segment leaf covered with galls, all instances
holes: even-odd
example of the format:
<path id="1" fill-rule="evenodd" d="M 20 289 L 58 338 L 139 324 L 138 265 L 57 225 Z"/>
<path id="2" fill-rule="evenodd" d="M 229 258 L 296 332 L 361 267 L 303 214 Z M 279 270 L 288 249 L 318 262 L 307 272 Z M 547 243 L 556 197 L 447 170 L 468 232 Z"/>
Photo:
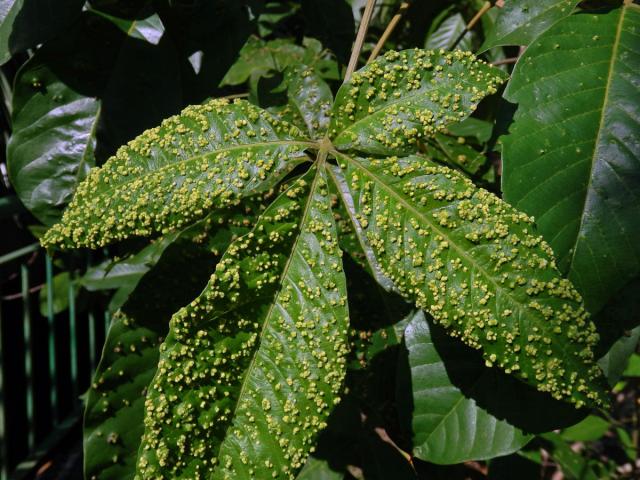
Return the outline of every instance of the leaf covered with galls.
<path id="1" fill-rule="evenodd" d="M 550 249 L 536 233 L 532 220 L 460 174 L 416 155 L 418 144 L 452 123 L 467 117 L 484 97 L 495 92 L 504 74 L 466 52 L 411 50 L 388 53 L 356 73 L 340 89 L 331 107 L 331 90 L 306 67 L 288 72 L 289 110 L 278 112 L 298 127 L 246 102 L 213 101 L 189 108 L 129 143 L 101 168 L 93 171 L 81 186 L 61 222 L 44 237 L 45 246 L 98 247 L 133 236 L 149 236 L 182 228 L 213 212 L 221 212 L 279 184 L 287 177 L 291 185 L 262 211 L 249 233 L 231 242 L 201 295 L 173 315 L 145 401 L 144 429 L 136 469 L 137 479 L 176 479 L 293 478 L 315 445 L 316 434 L 325 426 L 333 406 L 339 401 L 346 368 L 348 318 L 345 279 L 331 192 L 336 193 L 377 280 L 431 314 L 450 335 L 481 351 L 487 366 L 499 368 L 550 395 L 578 406 L 606 403 L 601 374 L 592 357 L 598 336 L 572 285 L 559 275 Z M 316 158 L 304 174 L 300 163 Z"/>
<path id="2" fill-rule="evenodd" d="M 245 101 L 212 100 L 202 105 L 188 107 L 180 114 L 167 119 L 159 127 L 148 130 L 124 146 L 99 169 L 93 169 L 86 180 L 79 186 L 61 221 L 48 231 L 42 243 L 47 246 L 96 248 L 134 236 L 147 236 L 181 229 L 205 216 L 212 209 L 236 205 L 240 199 L 270 189 L 305 158 L 304 151 L 308 146 L 298 129 L 273 117 Z"/>

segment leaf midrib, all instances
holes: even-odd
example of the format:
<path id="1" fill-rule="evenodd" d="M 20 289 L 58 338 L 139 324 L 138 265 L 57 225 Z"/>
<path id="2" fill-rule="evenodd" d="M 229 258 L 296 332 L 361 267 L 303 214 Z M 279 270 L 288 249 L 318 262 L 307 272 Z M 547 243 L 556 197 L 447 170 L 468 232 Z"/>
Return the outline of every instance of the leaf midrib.
<path id="1" fill-rule="evenodd" d="M 248 149 L 254 147 L 260 147 L 274 145 L 296 145 L 305 146 L 308 148 L 318 148 L 316 142 L 310 141 L 304 141 L 289 140 L 285 141 L 280 141 L 260 142 L 249 144 L 241 144 L 230 147 L 222 148 L 214 150 L 198 155 L 193 156 L 179 161 L 168 163 L 154 170 L 151 170 L 143 174 L 121 183 L 114 184 L 108 188 L 101 191 L 98 196 L 110 194 L 119 189 L 135 181 L 149 177 L 165 170 L 179 165 L 183 165 L 205 158 L 210 155 L 215 155 L 221 153 L 229 152 L 235 150 Z"/>
<path id="2" fill-rule="evenodd" d="M 604 125 L 605 113 L 609 98 L 613 76 L 614 67 L 617 62 L 617 56 L 620 45 L 620 40 L 626 12 L 629 5 L 624 4 L 621 8 L 621 11 L 612 48 L 611 56 L 608 73 L 602 104 L 599 123 L 593 150 L 589 172 L 588 182 L 586 186 L 582 209 L 580 217 L 580 222 L 576 234 L 576 238 L 569 262 L 567 271 L 570 276 L 573 270 L 573 266 L 580 241 L 580 232 L 583 230 L 587 212 L 587 202 L 592 188 L 593 178 L 593 172 L 598 156 L 599 148 L 601 144 L 601 139 L 604 129 Z"/>
<path id="3" fill-rule="evenodd" d="M 467 255 L 465 251 L 454 241 L 440 229 L 435 226 L 429 219 L 397 193 L 393 188 L 389 186 L 377 175 L 368 169 L 357 160 L 342 153 L 334 150 L 332 153 L 337 156 L 341 156 L 374 179 L 383 188 L 400 203 L 431 227 L 433 231 L 447 239 L 450 245 L 462 257 L 472 265 L 482 274 L 485 279 L 493 285 L 496 291 L 500 291 L 507 292 L 506 297 L 510 299 L 514 306 L 520 310 L 531 311 L 525 305 L 512 295 L 508 294 L 508 290 L 496 283 L 490 274 L 480 265 Z M 540 321 L 535 325 L 545 332 L 549 332 L 549 326 L 547 322 Z M 567 349 L 562 349 L 562 357 L 568 364 L 572 364 L 572 357 L 567 357 Z M 521 328 L 523 324 L 519 323 L 520 330 L 524 332 L 525 330 Z M 357 221 L 352 217 L 352 221 Z M 535 317 L 540 320 L 538 316 Z"/>
<path id="4" fill-rule="evenodd" d="M 309 214 L 310 208 L 314 200 L 314 195 L 318 180 L 320 178 L 322 169 L 318 166 L 311 186 L 309 190 L 308 197 L 301 218 L 299 226 L 299 230 L 281 274 L 280 279 L 280 285 L 278 289 L 274 294 L 273 299 L 265 316 L 263 324 L 258 337 L 257 346 L 249 365 L 242 380 L 240 390 L 235 404 L 230 423 L 220 443 L 220 448 L 229 436 L 229 431 L 233 426 L 233 421 L 236 417 L 238 409 L 247 387 L 248 381 L 255 366 L 257 357 L 261 347 L 264 334 L 267 328 L 271 316 L 283 287 L 283 279 L 286 277 L 292 262 L 297 247 L 303 232 L 303 227 Z M 221 447 L 217 454 L 221 454 Z"/>

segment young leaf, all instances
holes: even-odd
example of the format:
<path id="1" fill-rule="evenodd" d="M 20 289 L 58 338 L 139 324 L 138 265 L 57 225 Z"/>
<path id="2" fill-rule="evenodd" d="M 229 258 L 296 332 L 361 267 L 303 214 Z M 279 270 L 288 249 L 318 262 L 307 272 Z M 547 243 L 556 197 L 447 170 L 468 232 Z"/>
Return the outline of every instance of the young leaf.
<path id="1" fill-rule="evenodd" d="M 125 146 L 101 168 L 93 170 L 79 187 L 62 220 L 48 231 L 41 243 L 46 246 L 95 248 L 133 236 L 147 236 L 157 233 L 166 233 L 185 227 L 206 215 L 209 210 L 234 205 L 242 198 L 271 188 L 305 158 L 304 151 L 309 145 L 297 129 L 272 117 L 245 101 L 213 100 L 203 105 L 187 107 L 181 114 L 163 121 L 161 126 L 147 131 Z"/>
<path id="2" fill-rule="evenodd" d="M 411 375 L 411 387 L 413 395 L 413 409 L 414 453 L 418 458 L 440 464 L 452 464 L 472 460 L 480 460 L 513 453 L 523 446 L 532 438 L 503 419 L 499 419 L 481 407 L 470 397 L 475 389 L 481 388 L 483 382 L 491 383 L 490 377 L 495 377 L 495 370 L 475 367 L 468 354 L 452 341 L 439 348 L 433 340 L 429 325 L 422 311 L 417 311 L 405 331 L 405 338 Z M 463 371 L 474 378 L 471 390 L 463 392 L 453 382 L 449 373 L 453 364 L 458 374 Z"/>
<path id="3" fill-rule="evenodd" d="M 611 295 L 640 273 L 640 195 L 640 169 L 638 163 L 640 152 L 640 91 L 638 87 L 640 67 L 640 6 L 630 4 L 605 14 L 577 14 L 563 20 L 546 32 L 529 48 L 519 62 L 504 97 L 519 104 L 508 136 L 503 138 L 503 188 L 506 200 L 535 217 L 542 233 L 557 254 L 560 270 L 566 273 L 584 297 L 587 308 L 593 313 L 599 310 Z"/>
<path id="4" fill-rule="evenodd" d="M 579 0 L 520 0 L 506 2 L 502 8 L 493 7 L 498 10 L 495 26 L 487 33 L 484 43 L 477 52 L 481 53 L 494 47 L 498 46 L 515 45 L 526 46 L 535 40 L 538 36 L 557 22 L 572 13 Z"/>
<path id="5" fill-rule="evenodd" d="M 473 112 L 482 98 L 496 92 L 496 87 L 504 80 L 505 74 L 477 59 L 469 52 L 423 51 L 418 49 L 387 53 L 354 74 L 349 82 L 345 83 L 337 93 L 329 132 L 334 146 L 340 150 L 354 149 L 363 152 L 375 154 L 407 154 L 415 151 L 417 141 L 444 129 L 448 124 L 462 120 Z"/>
<path id="6" fill-rule="evenodd" d="M 361 225 L 385 275 L 389 277 L 404 296 L 430 312 L 436 321 L 471 347 L 481 350 L 488 366 L 495 365 L 558 399 L 570 401 L 577 405 L 606 403 L 601 371 L 594 362 L 593 348 L 598 339 L 594 326 L 580 302 L 580 297 L 569 282 L 561 277 L 555 266 L 551 249 L 541 238 L 533 234 L 534 227 L 531 219 L 488 192 L 478 188 L 462 174 L 419 157 L 372 159 L 352 157 L 335 152 L 354 200 L 356 215 L 351 219 Z"/>
<path id="7" fill-rule="evenodd" d="M 172 478 L 290 478 L 303 464 L 312 447 L 315 434 L 324 426 L 329 412 L 338 399 L 346 363 L 348 319 L 345 282 L 324 172 L 312 169 L 265 210 L 251 233 L 232 243 L 200 297 L 174 315 L 169 336 L 162 348 L 158 371 L 150 389 L 146 404 L 145 431 L 138 461 L 138 472 L 142 478 L 161 476 Z"/>

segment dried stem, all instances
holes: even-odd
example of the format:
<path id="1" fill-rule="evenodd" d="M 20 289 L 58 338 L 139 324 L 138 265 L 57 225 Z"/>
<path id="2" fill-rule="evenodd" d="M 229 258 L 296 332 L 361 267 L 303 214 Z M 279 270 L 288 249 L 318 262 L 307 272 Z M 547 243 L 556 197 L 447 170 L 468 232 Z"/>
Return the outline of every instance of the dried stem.
<path id="1" fill-rule="evenodd" d="M 364 41 L 368 26 L 372 16 L 376 0 L 367 0 L 367 2 L 355 41 L 347 69 L 345 74 L 344 83 L 348 82 L 356 68 L 358 60 Z"/>
<path id="2" fill-rule="evenodd" d="M 491 63 L 492 65 L 496 66 L 506 64 L 511 64 L 516 63 L 519 58 L 520 57 L 509 57 L 511 58 L 500 59 L 502 60 L 497 60 Z"/>
<path id="3" fill-rule="evenodd" d="M 481 8 L 467 24 L 464 29 L 461 33 L 456 39 L 451 49 L 455 49 L 458 44 L 464 37 L 476 24 L 481 18 L 491 7 L 491 2 L 486 1 Z"/>
<path id="4" fill-rule="evenodd" d="M 368 63 L 372 62 L 378 56 L 384 45 L 392 33 L 409 6 L 409 2 L 403 2 L 400 6 L 397 13 L 396 13 L 387 26 L 382 35 L 375 46 L 367 62 Z"/>

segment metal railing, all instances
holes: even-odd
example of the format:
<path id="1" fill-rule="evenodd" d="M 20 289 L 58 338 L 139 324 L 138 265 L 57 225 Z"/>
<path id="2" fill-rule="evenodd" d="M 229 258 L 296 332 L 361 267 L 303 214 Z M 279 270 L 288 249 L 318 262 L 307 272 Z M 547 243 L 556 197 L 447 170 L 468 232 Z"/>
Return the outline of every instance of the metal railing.
<path id="1" fill-rule="evenodd" d="M 36 242 L 0 256 L 0 268 L 11 273 L 0 286 L 0 480 L 28 477 L 51 447 L 60 441 L 73 425 L 77 426 L 81 413 L 81 394 L 88 386 L 97 362 L 110 319 L 108 311 L 78 307 L 78 294 L 72 271 L 65 291 L 54 287 L 54 262 Z M 56 303 L 64 294 L 66 309 L 55 308 Z"/>

